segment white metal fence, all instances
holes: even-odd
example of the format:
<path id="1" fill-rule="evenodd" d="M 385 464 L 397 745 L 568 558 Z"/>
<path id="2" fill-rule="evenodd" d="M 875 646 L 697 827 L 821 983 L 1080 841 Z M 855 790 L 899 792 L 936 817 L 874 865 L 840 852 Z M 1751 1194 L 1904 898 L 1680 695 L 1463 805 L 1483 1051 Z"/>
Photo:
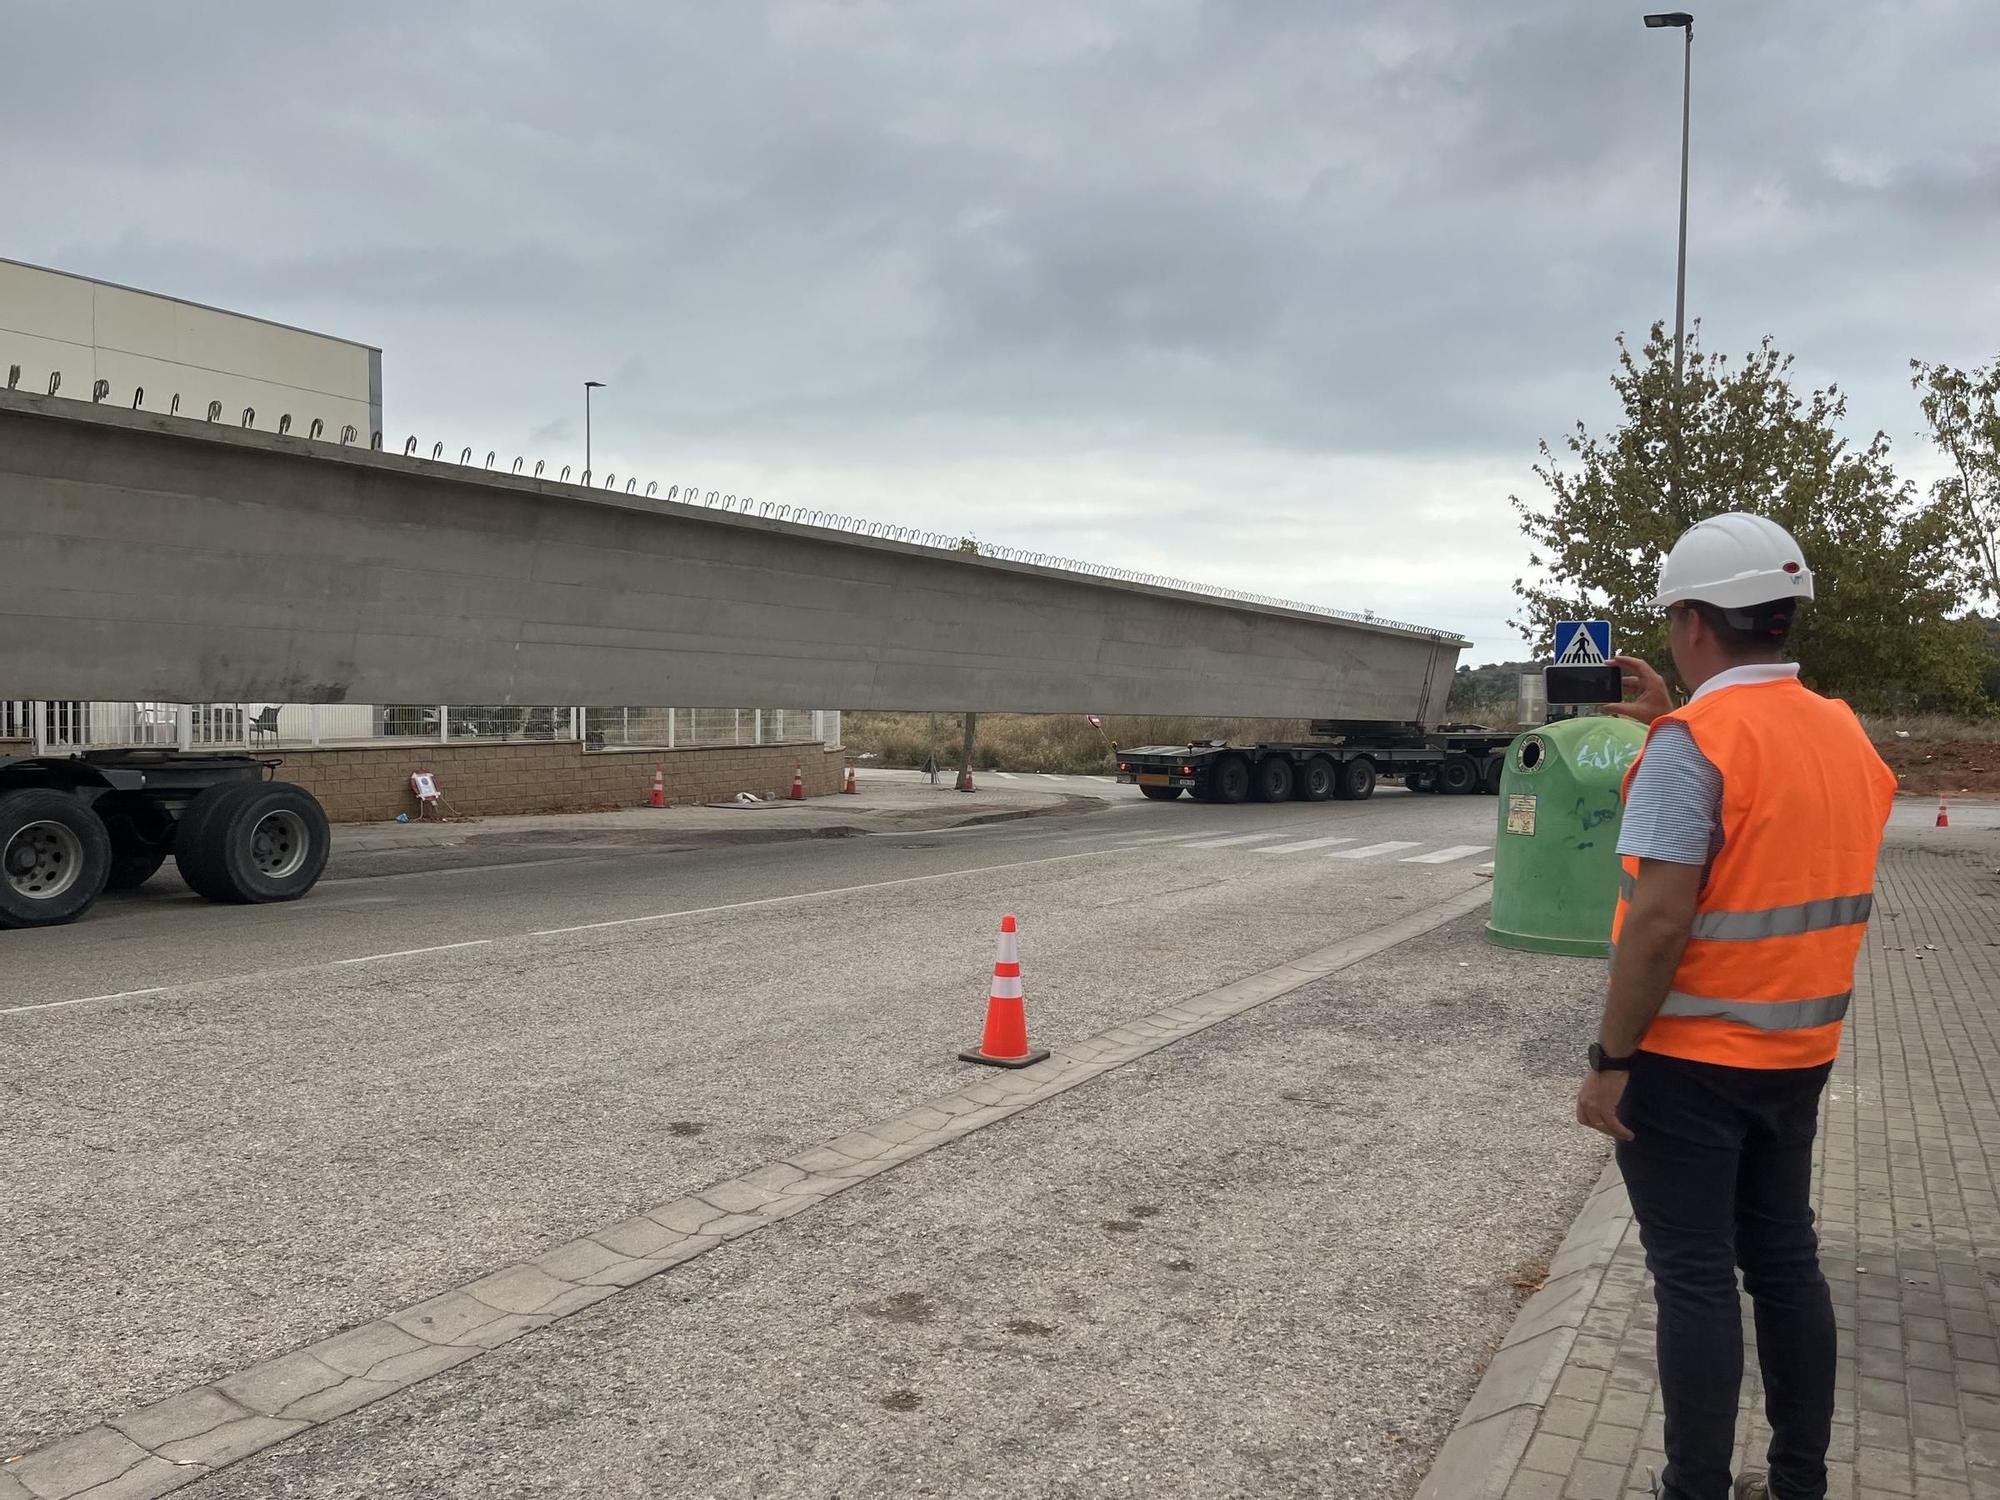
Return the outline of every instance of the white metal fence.
<path id="1" fill-rule="evenodd" d="M 210 749 L 308 748 L 418 741 L 444 744 L 489 741 L 579 741 L 588 749 L 662 749 L 815 742 L 837 747 L 841 742 L 841 716 L 837 710 L 787 709 L 694 709 L 645 706 L 543 706 L 183 704 L 0 700 L 0 740 L 24 742 L 38 753 L 65 754 L 85 749 L 139 747 Z"/>

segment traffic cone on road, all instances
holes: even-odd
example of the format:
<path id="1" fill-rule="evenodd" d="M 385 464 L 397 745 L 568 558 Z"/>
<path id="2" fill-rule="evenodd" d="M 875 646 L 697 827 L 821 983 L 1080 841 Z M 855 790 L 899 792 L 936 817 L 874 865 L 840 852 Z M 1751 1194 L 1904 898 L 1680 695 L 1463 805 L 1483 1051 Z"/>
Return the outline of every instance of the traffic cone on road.
<path id="1" fill-rule="evenodd" d="M 805 793 L 802 772 L 802 766 L 795 765 L 795 772 L 789 796 L 791 800 L 805 800 Z"/>
<path id="2" fill-rule="evenodd" d="M 979 1048 L 958 1053 L 960 1060 L 1010 1069 L 1025 1068 L 1050 1056 L 1046 1049 L 1029 1049 L 1019 955 L 1016 917 L 1010 914 L 1002 918 L 983 1038 Z"/>
<path id="3" fill-rule="evenodd" d="M 657 766 L 650 795 L 647 805 L 652 808 L 666 808 L 663 767 Z"/>
<path id="4" fill-rule="evenodd" d="M 846 775 L 846 781 L 843 790 L 844 794 L 858 795 L 859 791 L 856 770 L 851 763 L 847 766 Z"/>
<path id="5" fill-rule="evenodd" d="M 1941 792 L 1935 824 L 1937 828 L 1949 828 L 1949 817 L 1944 796 Z"/>

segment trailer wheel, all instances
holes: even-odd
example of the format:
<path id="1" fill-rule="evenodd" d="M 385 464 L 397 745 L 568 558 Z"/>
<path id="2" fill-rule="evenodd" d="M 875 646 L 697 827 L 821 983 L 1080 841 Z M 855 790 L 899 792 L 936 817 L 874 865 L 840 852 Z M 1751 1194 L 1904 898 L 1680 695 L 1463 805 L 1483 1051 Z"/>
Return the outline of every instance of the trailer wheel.
<path id="1" fill-rule="evenodd" d="M 1251 791 L 1251 773 L 1247 762 L 1241 755 L 1226 755 L 1217 760 L 1210 772 L 1210 801 L 1226 804 L 1244 803 Z"/>
<path id="2" fill-rule="evenodd" d="M 1337 779 L 1337 773 L 1333 762 L 1324 756 L 1315 756 L 1306 762 L 1297 779 L 1295 794 L 1300 800 L 1318 802 L 1327 800 L 1335 794 Z"/>
<path id="3" fill-rule="evenodd" d="M 1364 756 L 1346 762 L 1341 768 L 1335 792 L 1336 797 L 1341 800 L 1364 800 L 1371 796 L 1376 784 L 1376 769 L 1373 761 Z"/>
<path id="4" fill-rule="evenodd" d="M 1289 802 L 1293 796 L 1295 777 L 1291 762 L 1282 755 L 1271 755 L 1264 758 L 1254 770 L 1252 790 L 1258 801 L 1269 803 Z"/>
<path id="5" fill-rule="evenodd" d="M 99 798 L 92 806 L 104 824 L 110 840 L 111 858 L 106 891 L 128 891 L 144 884 L 162 866 L 172 845 L 176 822 L 170 813 L 141 793 L 113 791 Z"/>
<path id="6" fill-rule="evenodd" d="M 79 918 L 101 894 L 111 867 L 111 844 L 101 819 L 85 802 L 73 796 L 41 788 L 24 788 L 0 795 L 0 928 L 23 928 L 59 925 Z"/>
<path id="7" fill-rule="evenodd" d="M 1447 794 L 1460 795 L 1478 791 L 1481 781 L 1480 770 L 1470 757 L 1462 754 L 1455 754 L 1446 758 L 1438 770 L 1438 782 L 1440 790 Z"/>
<path id="8" fill-rule="evenodd" d="M 1140 790 L 1143 796 L 1149 800 L 1162 801 L 1174 800 L 1180 797 L 1183 789 L 1178 787 L 1141 786 Z"/>
<path id="9" fill-rule="evenodd" d="M 307 893 L 322 874 L 329 852 L 329 830 L 324 811 L 313 796 L 293 784 L 238 781 L 216 784 L 199 793 L 182 817 L 175 838 L 175 857 L 184 881 L 196 892 L 211 901 L 246 904 L 295 900 Z"/>
<path id="10" fill-rule="evenodd" d="M 1481 791 L 1487 795 L 1499 795 L 1504 770 L 1504 756 L 1495 755 L 1488 758 L 1481 775 Z"/>

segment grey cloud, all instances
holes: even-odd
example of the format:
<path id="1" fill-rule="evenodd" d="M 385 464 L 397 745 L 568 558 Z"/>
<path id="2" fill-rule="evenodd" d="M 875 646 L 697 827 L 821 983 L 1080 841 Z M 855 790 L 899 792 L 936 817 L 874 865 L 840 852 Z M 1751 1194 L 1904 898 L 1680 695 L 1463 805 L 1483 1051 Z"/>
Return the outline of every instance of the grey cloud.
<path id="1" fill-rule="evenodd" d="M 575 442 L 577 380 L 607 378 L 598 440 L 621 471 L 695 451 L 810 486 L 814 472 L 961 473 L 1039 455 L 1052 475 L 1074 474 L 1076 453 L 1177 454 L 1224 487 L 1236 453 L 1258 472 L 1372 454 L 1412 465 L 1461 460 L 1524 476 L 1538 438 L 1605 415 L 1612 335 L 1671 315 L 1681 45 L 1625 8 L 1581 1 L 1112 0 L 1062 7 L 998 7 L 981 0 L 537 5 L 521 0 L 357 1 L 337 7 L 14 7 L 0 73 L 13 140 L 0 172 L 12 253 L 383 344 L 393 425 L 474 432 L 481 447 Z M 1913 428 L 1903 361 L 1991 357 L 1989 248 L 2000 231 L 2000 10 L 1975 0 L 1776 0 L 1699 12 L 1690 296 L 1711 348 L 1741 349 L 1769 330 L 1811 373 L 1851 389 L 1857 427 Z M 1236 500 L 1166 492 L 1146 542 L 1176 572 L 1223 564 L 1254 583 L 1256 552 L 1221 554 L 1211 540 Z M 1114 475 L 1096 469 L 1076 512 L 1120 513 Z M 1385 496 L 1329 495 L 1349 534 Z M 1457 502 L 1483 525 L 1505 490 L 1488 485 Z M 1416 543 L 1377 536 L 1385 581 Z M 1493 558 L 1501 596 L 1517 561 Z"/>

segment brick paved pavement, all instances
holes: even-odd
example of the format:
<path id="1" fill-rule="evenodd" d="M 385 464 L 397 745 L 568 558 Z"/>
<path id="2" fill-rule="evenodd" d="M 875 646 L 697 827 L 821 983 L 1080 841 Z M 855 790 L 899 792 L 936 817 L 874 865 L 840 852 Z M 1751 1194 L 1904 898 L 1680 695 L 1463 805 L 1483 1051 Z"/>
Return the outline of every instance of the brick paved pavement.
<path id="1" fill-rule="evenodd" d="M 2000 1144 L 2000 851 L 1903 845 L 1884 850 L 1877 909 L 1857 978 L 1857 996 L 1825 1103 L 1814 1181 L 1824 1263 L 1842 1335 L 1829 1495 L 1848 1500 L 2000 1500 L 2000 1203 L 1994 1182 Z M 1655 1383 L 1652 1291 L 1621 1184 L 1610 1168 L 1552 1266 L 1548 1287 L 1529 1302 L 1427 1480 L 1422 1500 L 1632 1500 L 1652 1494 L 1650 1475 L 1663 1467 L 1660 1406 Z M 1759 1467 L 1766 1440 L 1746 1301 L 1747 1377 L 1738 1453 Z"/>

